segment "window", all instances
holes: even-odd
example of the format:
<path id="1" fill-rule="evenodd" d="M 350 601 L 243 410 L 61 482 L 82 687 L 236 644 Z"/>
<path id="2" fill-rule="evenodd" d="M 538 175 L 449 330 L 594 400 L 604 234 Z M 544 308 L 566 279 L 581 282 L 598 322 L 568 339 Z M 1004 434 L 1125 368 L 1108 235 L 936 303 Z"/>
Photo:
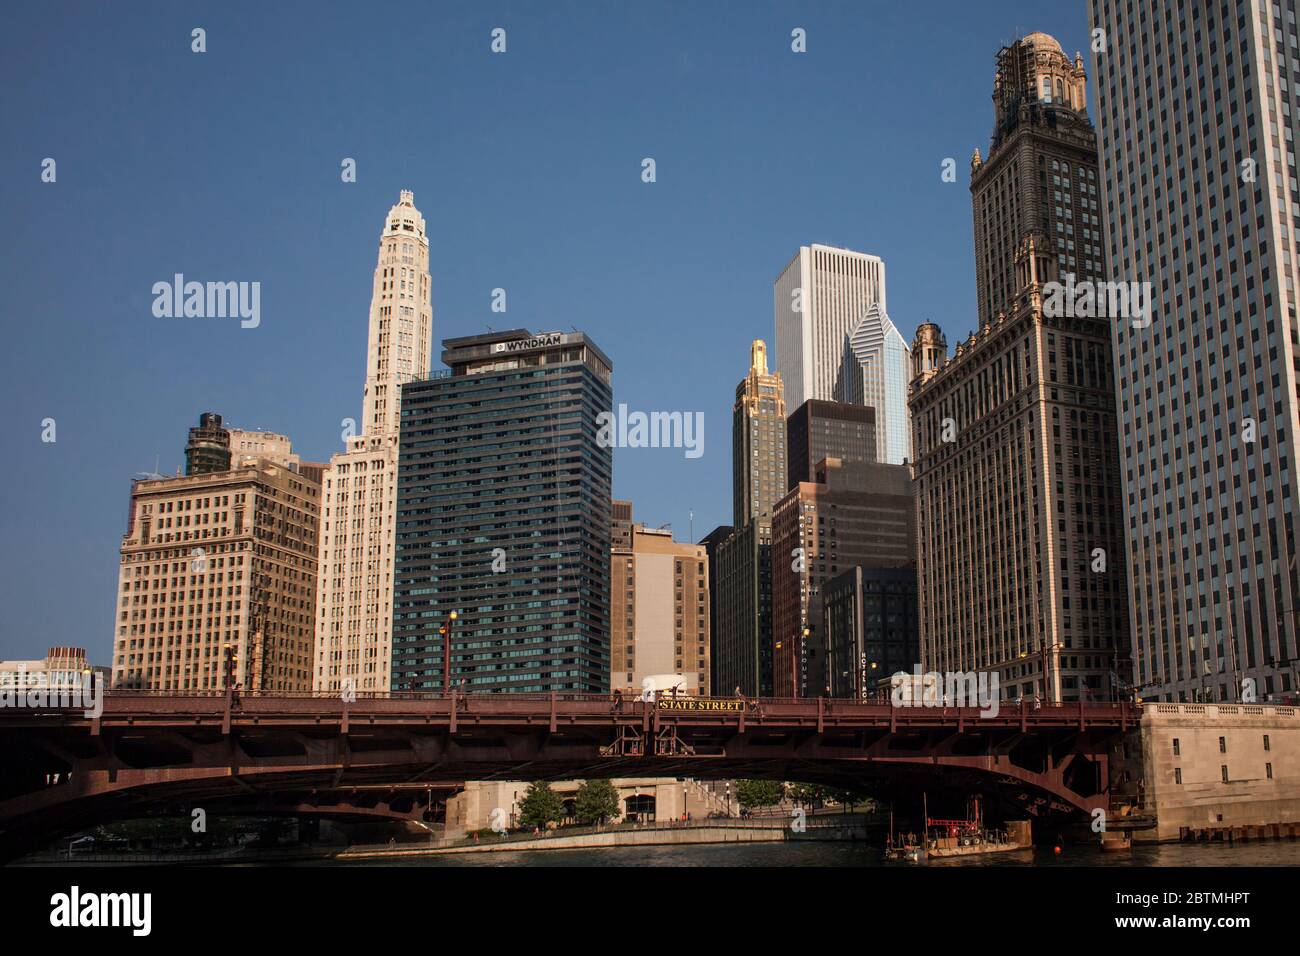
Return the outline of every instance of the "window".
<path id="1" fill-rule="evenodd" d="M 1180 756 L 1180 742 L 1178 738 L 1174 738 L 1172 742 L 1173 748 L 1173 756 Z"/>
<path id="2" fill-rule="evenodd" d="M 1229 774 L 1227 765 L 1221 765 L 1222 782 L 1229 783 Z"/>
<path id="3" fill-rule="evenodd" d="M 1174 772 L 1175 774 L 1175 782 L 1178 786 L 1182 784 L 1181 768 L 1175 768 Z"/>
<path id="4" fill-rule="evenodd" d="M 1220 753 L 1226 753 L 1226 741 L 1225 737 L 1218 737 L 1219 745 L 1219 749 Z"/>

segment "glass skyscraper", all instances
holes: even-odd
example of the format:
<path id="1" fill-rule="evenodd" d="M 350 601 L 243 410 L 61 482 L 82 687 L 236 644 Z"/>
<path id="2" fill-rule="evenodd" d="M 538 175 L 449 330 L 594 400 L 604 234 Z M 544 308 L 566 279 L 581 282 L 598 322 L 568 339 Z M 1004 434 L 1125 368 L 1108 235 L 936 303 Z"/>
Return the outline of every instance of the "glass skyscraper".
<path id="1" fill-rule="evenodd" d="M 394 690 L 440 690 L 443 686 L 444 626 L 450 629 L 451 685 L 472 692 L 609 692 L 609 599 L 612 448 L 599 440 L 599 415 L 612 411 L 611 362 L 583 333 L 532 333 L 523 329 L 443 341 L 446 372 L 426 381 L 409 383 L 402 388 L 394 594 L 392 685 Z"/>
<path id="2" fill-rule="evenodd" d="M 872 407 L 875 411 L 875 461 L 891 464 L 903 464 L 911 460 L 911 424 L 907 401 L 911 363 L 910 350 L 906 341 L 879 304 L 872 304 L 849 335 L 845 350 L 842 402 Z"/>

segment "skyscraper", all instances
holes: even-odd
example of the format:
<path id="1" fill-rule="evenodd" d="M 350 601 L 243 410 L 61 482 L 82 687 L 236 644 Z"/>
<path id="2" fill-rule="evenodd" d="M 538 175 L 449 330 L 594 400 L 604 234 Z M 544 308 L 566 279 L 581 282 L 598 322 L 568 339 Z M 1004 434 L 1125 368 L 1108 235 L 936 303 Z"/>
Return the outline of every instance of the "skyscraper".
<path id="1" fill-rule="evenodd" d="M 748 695 L 771 694 L 770 612 L 771 608 L 770 547 L 771 510 L 785 492 L 787 473 L 786 410 L 782 377 L 768 372 L 765 342 L 756 339 L 751 346 L 751 364 L 747 375 L 736 387 L 733 415 L 733 532 L 717 546 L 715 576 L 717 617 L 714 635 L 714 667 L 718 689 L 729 694 L 738 687 Z"/>
<path id="2" fill-rule="evenodd" d="M 1043 33 L 1032 33 L 998 51 L 994 87 L 995 123 L 987 162 L 976 148 L 971 164 L 977 296 L 980 327 L 992 324 L 1000 312 L 1010 312 L 1026 284 L 1016 257 L 1021 244 L 1031 233 L 1039 239 L 1038 251 L 1052 253 L 1057 265 L 1056 278 L 1071 274 L 1081 281 L 1105 277 L 1096 187 L 1097 139 L 1087 113 L 1086 76 L 1080 55 L 1069 61 L 1055 39 Z"/>
<path id="3" fill-rule="evenodd" d="M 801 247 L 774 283 L 774 300 L 777 370 L 783 380 L 787 404 L 794 409 L 810 399 L 837 401 L 843 393 L 844 354 L 847 339 L 873 305 L 886 309 L 885 266 L 880 258 L 858 252 L 815 244 Z"/>
<path id="4" fill-rule="evenodd" d="M 771 696 L 773 689 L 772 662 L 772 571 L 771 516 L 765 515 L 733 531 L 717 548 L 717 627 L 714 638 L 716 684 L 720 693 L 731 694 L 737 687 L 747 696 Z"/>
<path id="5" fill-rule="evenodd" d="M 733 523 L 736 528 L 742 527 L 749 521 L 767 514 L 786 489 L 786 412 L 783 383 L 779 374 L 768 374 L 766 346 L 762 340 L 755 340 L 751 347 L 751 365 L 747 376 L 737 385 L 733 410 Z"/>
<path id="6" fill-rule="evenodd" d="M 719 685 L 717 629 L 719 620 L 719 591 L 718 564 L 720 548 L 734 532 L 733 526 L 723 524 L 713 529 L 697 542 L 704 548 L 708 564 L 708 572 L 707 583 L 709 595 L 709 606 L 708 610 L 710 642 L 710 686 L 716 690 Z M 732 688 L 726 688 L 727 693 L 734 689 Z"/>
<path id="7" fill-rule="evenodd" d="M 822 596 L 824 584 L 851 568 L 911 568 L 916 556 L 915 504 L 907 466 L 841 461 L 832 458 L 819 462 L 813 481 L 798 482 L 775 506 L 772 519 L 772 633 L 774 694 L 779 697 L 817 697 L 829 690 Z"/>
<path id="8" fill-rule="evenodd" d="M 1075 268 L 1086 281 L 1103 273 L 1094 208 L 1096 153 L 1078 58 L 1072 65 L 1053 38 L 1036 32 L 1000 51 L 994 89 L 996 125 L 988 161 L 974 155 L 972 181 L 981 329 L 957 346 L 951 361 L 938 328 L 928 323 L 918 329 L 911 397 L 918 532 L 918 589 L 922 664 L 943 672 L 995 672 L 1005 696 L 1042 694 L 1049 700 L 1106 699 L 1115 691 L 1111 673 L 1127 672 L 1127 633 L 1115 406 L 1107 318 L 1053 314 L 1044 305 L 1045 287 Z"/>
<path id="9" fill-rule="evenodd" d="M 911 460 L 911 427 L 907 399 L 911 360 L 909 348 L 906 341 L 879 304 L 872 304 L 850 334 L 845 349 L 841 402 L 867 406 L 874 410 L 875 451 L 874 460 L 891 464 L 903 464 Z"/>
<path id="10" fill-rule="evenodd" d="M 833 458 L 845 463 L 863 464 L 876 461 L 876 413 L 874 408 L 863 405 L 813 399 L 805 402 L 787 418 L 786 441 L 788 452 L 787 479 L 783 494 L 803 482 L 815 481 L 816 466 L 824 459 Z"/>
<path id="11" fill-rule="evenodd" d="M 347 451 L 333 456 L 323 481 L 314 681 L 315 691 L 387 691 L 390 687 L 390 677 L 397 467 L 401 383 L 427 377 L 432 329 L 428 240 L 423 216 L 413 203 L 413 193 L 403 190 L 386 218 L 381 234 L 371 302 L 361 432 L 346 439 Z"/>
<path id="12" fill-rule="evenodd" d="M 889 568 L 866 568 L 854 565 L 822 585 L 823 625 L 826 650 L 826 667 L 831 696 L 864 700 L 874 698 L 881 680 L 901 671 L 910 673 L 919 660 L 919 648 L 915 567 Z"/>
<path id="13" fill-rule="evenodd" d="M 1297 323 L 1297 237 L 1300 233 L 1295 141 L 1300 135 L 1296 0 L 1243 0 L 1230 6 L 1163 0 L 1133 8 L 1113 0 L 1091 0 L 1091 23 L 1104 32 L 1105 48 L 1094 54 L 1103 162 L 1099 185 L 1113 279 L 1151 285 L 1147 319 L 1112 323 L 1118 386 L 1133 646 L 1137 679 L 1144 695 L 1161 700 L 1241 700 L 1293 689 L 1300 593 L 1295 512 L 1300 335 Z"/>
<path id="14" fill-rule="evenodd" d="M 451 683 L 476 692 L 608 692 L 610 675 L 611 445 L 601 435 L 601 414 L 612 415 L 612 363 L 583 332 L 534 334 L 520 329 L 443 341 L 446 372 L 403 386 L 394 600 L 393 687 L 400 690 L 442 689 L 448 651 Z"/>

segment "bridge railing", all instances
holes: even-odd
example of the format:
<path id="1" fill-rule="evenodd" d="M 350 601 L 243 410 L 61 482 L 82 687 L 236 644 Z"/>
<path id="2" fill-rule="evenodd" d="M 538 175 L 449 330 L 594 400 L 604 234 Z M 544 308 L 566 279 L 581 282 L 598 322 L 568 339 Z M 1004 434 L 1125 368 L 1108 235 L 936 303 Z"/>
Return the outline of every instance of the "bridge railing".
<path id="1" fill-rule="evenodd" d="M 525 714 L 555 717 L 561 708 L 567 716 L 580 715 L 587 719 L 600 715 L 634 716 L 658 709 L 663 717 L 676 723 L 689 723 L 728 714 L 767 720 L 787 718 L 830 720 L 869 716 L 907 723 L 909 717 L 953 719 L 975 725 L 986 719 L 1030 725 L 1092 720 L 1128 722 L 1139 720 L 1143 705 L 1129 702 L 1091 703 L 1076 701 L 1058 702 L 998 701 L 995 708 L 938 702 L 896 703 L 887 698 L 865 701 L 854 698 L 756 698 L 725 696 L 660 696 L 661 701 L 727 702 L 727 707 L 663 707 L 634 695 L 578 693 L 509 693 L 418 691 L 357 692 L 355 696 L 326 692 L 237 691 L 229 696 L 223 691 L 130 689 L 106 690 L 104 701 L 110 715 L 139 710 L 146 713 L 169 714 L 187 711 L 209 714 L 275 714 L 277 702 L 289 713 L 382 714 L 391 718 L 407 712 L 403 704 L 422 705 L 441 703 L 442 707 L 413 706 L 411 712 L 430 716 L 443 709 L 458 715 Z M 52 714 L 83 711 L 85 704 L 68 706 L 51 702 L 39 711 Z M 9 709 L 0 707 L 0 717 Z"/>

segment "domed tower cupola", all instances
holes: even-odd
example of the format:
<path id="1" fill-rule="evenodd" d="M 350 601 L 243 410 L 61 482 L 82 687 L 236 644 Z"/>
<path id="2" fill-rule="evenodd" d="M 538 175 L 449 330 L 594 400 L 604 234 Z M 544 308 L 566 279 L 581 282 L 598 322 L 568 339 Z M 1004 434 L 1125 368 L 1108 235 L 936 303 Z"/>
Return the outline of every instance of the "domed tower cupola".
<path id="1" fill-rule="evenodd" d="M 912 380 L 927 380 L 945 364 L 948 356 L 946 339 L 938 325 L 931 322 L 925 322 L 918 327 L 911 348 Z"/>
<path id="2" fill-rule="evenodd" d="M 993 94 L 996 119 L 992 148 L 994 152 L 1005 137 L 1022 122 L 1036 119 L 1046 110 L 1066 110 L 1082 116 L 1087 111 L 1086 76 L 1080 54 L 1072 62 L 1054 38 L 1045 33 L 1035 32 L 1000 50 Z"/>

